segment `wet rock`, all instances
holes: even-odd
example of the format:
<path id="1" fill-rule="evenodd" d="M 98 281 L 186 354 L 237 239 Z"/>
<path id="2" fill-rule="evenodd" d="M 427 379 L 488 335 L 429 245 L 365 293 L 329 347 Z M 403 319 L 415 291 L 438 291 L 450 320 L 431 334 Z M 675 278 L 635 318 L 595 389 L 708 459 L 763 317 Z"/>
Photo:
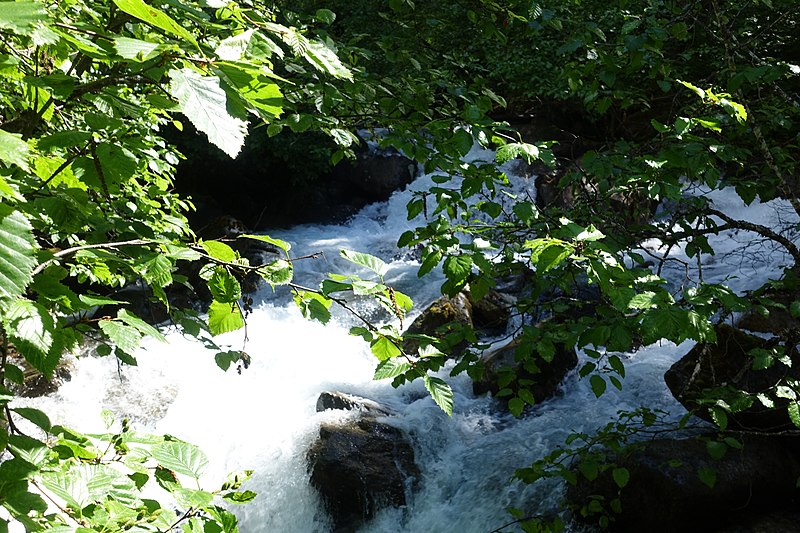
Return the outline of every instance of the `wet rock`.
<path id="1" fill-rule="evenodd" d="M 9 375 L 7 372 L 7 384 L 13 393 L 22 397 L 33 398 L 45 396 L 56 392 L 65 382 L 69 382 L 75 369 L 71 359 L 62 358 L 49 378 L 33 367 L 10 346 L 12 353 L 8 358 L 8 364 L 12 364 L 19 369 L 22 375 L 22 383 L 8 382 Z"/>
<path id="2" fill-rule="evenodd" d="M 566 375 L 577 366 L 578 360 L 574 348 L 556 344 L 555 354 L 550 362 L 537 358 L 525 364 L 516 360 L 515 354 L 522 341 L 522 337 L 518 337 L 506 345 L 485 355 L 482 359 L 483 367 L 483 373 L 473 382 L 473 393 L 477 395 L 488 393 L 497 394 L 501 388 L 499 382 L 503 376 L 512 370 L 518 378 L 507 386 L 515 392 L 519 389 L 518 380 L 529 380 L 534 383 L 526 387 L 533 393 L 534 398 L 537 403 L 553 397 L 557 392 L 560 385 Z"/>
<path id="3" fill-rule="evenodd" d="M 696 410 L 696 415 L 710 421 L 710 414 L 697 403 L 712 389 L 719 389 L 722 395 L 726 389 L 734 389 L 754 393 L 766 391 L 785 378 L 800 379 L 800 369 L 797 364 L 790 368 L 776 360 L 768 369 L 753 370 L 753 358 L 747 353 L 752 349 L 769 347 L 769 341 L 746 333 L 725 324 L 716 327 L 717 344 L 699 343 L 686 355 L 674 364 L 665 374 L 664 378 L 672 394 L 689 410 Z M 728 416 L 728 427 L 732 429 L 755 430 L 773 432 L 796 428 L 788 416 L 786 407 L 789 401 L 781 398 L 774 398 L 775 408 L 767 408 L 755 399 L 749 408 Z M 726 398 L 729 404 L 735 401 L 735 393 Z"/>
<path id="4" fill-rule="evenodd" d="M 471 307 L 473 324 L 476 330 L 485 335 L 490 336 L 496 336 L 502 334 L 506 331 L 511 315 L 515 301 L 513 297 L 496 290 L 490 290 L 482 299 L 475 299 L 470 291 L 465 291 Z"/>
<path id="5" fill-rule="evenodd" d="M 394 191 L 399 190 L 412 182 L 416 175 L 416 164 L 411 160 L 399 154 L 384 153 L 373 151 L 364 151 L 359 153 L 355 162 L 343 161 L 335 170 L 335 177 L 342 178 L 346 184 L 369 202 L 384 201 L 389 198 Z"/>
<path id="6" fill-rule="evenodd" d="M 317 400 L 316 407 L 316 412 L 322 412 L 326 410 L 339 410 L 358 411 L 375 416 L 385 416 L 390 414 L 389 411 L 376 402 L 368 399 L 335 391 L 327 392 L 321 393 Z"/>
<path id="7" fill-rule="evenodd" d="M 581 475 L 579 485 L 568 488 L 567 499 L 578 507 L 584 506 L 592 495 L 599 496 L 604 503 L 620 497 L 622 514 L 609 513 L 615 519 L 611 526 L 612 531 L 666 533 L 681 531 L 715 531 L 728 525 L 741 523 L 789 505 L 797 495 L 796 481 L 800 473 L 800 465 L 796 453 L 797 441 L 789 438 L 748 436 L 742 439 L 744 446 L 739 450 L 730 447 L 722 459 L 712 459 L 703 440 L 693 438 L 672 440 L 664 439 L 650 441 L 626 455 L 615 459 L 616 466 L 627 468 L 630 475 L 629 482 L 621 491 L 611 477 L 610 469 L 589 484 Z M 701 469 L 713 469 L 716 478 L 713 488 L 704 483 L 698 474 Z"/>
<path id="8" fill-rule="evenodd" d="M 350 419 L 339 423 L 323 423 L 320 428 L 319 436 L 308 451 L 308 458 L 311 474 L 311 482 L 317 489 L 326 505 L 336 532 L 352 532 L 372 517 L 378 509 L 388 506 L 398 507 L 406 504 L 407 498 L 419 477 L 419 470 L 414 459 L 414 453 L 409 441 L 401 430 L 377 419 L 372 413 L 387 413 L 384 408 L 372 401 L 338 393 L 323 393 L 318 400 L 318 409 L 337 408 L 360 411 L 360 416 L 354 420 Z"/>
<path id="9" fill-rule="evenodd" d="M 469 343 L 465 338 L 463 334 L 464 327 L 473 328 L 472 305 L 464 292 L 453 297 L 443 296 L 434 302 L 413 321 L 403 335 L 418 334 L 431 336 L 444 340 L 449 346 L 449 350 L 444 352 L 453 357 L 457 357 L 466 349 Z M 404 343 L 404 350 L 410 353 L 416 353 L 420 343 L 413 339 L 407 339 Z"/>

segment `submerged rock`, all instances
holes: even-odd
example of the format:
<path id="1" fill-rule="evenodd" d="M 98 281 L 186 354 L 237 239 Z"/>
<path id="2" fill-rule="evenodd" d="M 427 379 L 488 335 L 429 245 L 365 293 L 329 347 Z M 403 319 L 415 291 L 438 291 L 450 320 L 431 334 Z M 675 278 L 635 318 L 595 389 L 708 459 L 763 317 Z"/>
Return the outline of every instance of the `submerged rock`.
<path id="1" fill-rule="evenodd" d="M 311 482 L 317 489 L 325 502 L 336 533 L 353 531 L 373 516 L 378 509 L 388 506 L 400 507 L 406 505 L 407 497 L 419 477 L 419 470 L 415 462 L 413 450 L 405 434 L 399 429 L 377 419 L 374 415 L 388 413 L 386 409 L 373 401 L 339 393 L 326 392 L 321 395 L 317 403 L 317 411 L 339 408 L 359 412 L 358 418 L 336 423 L 325 423 L 321 425 L 318 438 L 309 449 L 308 457 L 311 473 Z"/>
<path id="2" fill-rule="evenodd" d="M 620 490 L 607 470 L 592 482 L 581 481 L 568 489 L 567 499 L 579 508 L 586 505 L 592 495 L 606 505 L 618 497 L 621 504 L 621 514 L 610 512 L 608 516 L 613 519 L 610 530 L 625 532 L 670 533 L 680 531 L 715 531 L 727 525 L 738 524 L 789 506 L 797 494 L 796 482 L 800 473 L 800 462 L 796 456 L 797 441 L 789 438 L 747 436 L 741 449 L 729 448 L 722 459 L 713 459 L 709 454 L 706 441 L 695 438 L 670 440 L 662 439 L 644 443 L 634 451 L 615 460 L 616 467 L 625 467 L 630 475 L 626 486 Z M 713 488 L 702 481 L 699 472 L 713 471 Z M 743 531 L 738 528 L 724 531 Z"/>
<path id="3" fill-rule="evenodd" d="M 753 369 L 754 358 L 747 353 L 754 349 L 769 347 L 769 341 L 743 332 L 724 324 L 716 327 L 717 343 L 699 343 L 686 355 L 674 364 L 665 374 L 664 378 L 673 395 L 689 410 L 695 410 L 697 415 L 707 420 L 711 420 L 710 414 L 699 402 L 709 396 L 709 390 L 718 389 L 719 394 L 725 395 L 729 405 L 737 401 L 736 389 L 752 394 L 767 391 L 785 378 L 800 379 L 800 369 L 797 364 L 790 367 L 776 361 L 768 368 L 757 370 Z M 775 406 L 770 409 L 755 399 L 747 409 L 728 415 L 728 427 L 732 429 L 753 430 L 774 432 L 796 428 L 790 419 L 786 408 L 789 400 L 772 397 Z"/>

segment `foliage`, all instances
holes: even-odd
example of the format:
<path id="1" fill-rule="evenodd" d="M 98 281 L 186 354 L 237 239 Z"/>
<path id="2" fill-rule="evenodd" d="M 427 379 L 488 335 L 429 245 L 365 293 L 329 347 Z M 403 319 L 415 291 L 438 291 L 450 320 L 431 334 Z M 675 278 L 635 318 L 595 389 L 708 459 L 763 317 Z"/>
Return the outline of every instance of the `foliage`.
<path id="1" fill-rule="evenodd" d="M 677 261 L 669 251 L 681 245 L 693 261 L 715 253 L 707 237 L 731 229 L 750 231 L 783 247 L 797 266 L 800 253 L 791 239 L 778 231 L 726 216 L 704 196 L 688 195 L 687 190 L 733 188 L 746 203 L 783 196 L 797 205 L 798 112 L 797 13 L 792 0 L 681 3 L 658 0 L 536 2 L 528 5 L 471 0 L 451 4 L 390 1 L 365 22 L 359 1 L 331 7 L 310 2 L 272 7 L 214 0 L 147 2 L 140 0 L 43 2 L 0 2 L 0 312 L 2 351 L 3 446 L 8 457 L 0 466 L 4 509 L 32 531 L 67 524 L 95 530 L 166 529 L 236 531 L 235 518 L 212 501 L 215 495 L 236 503 L 251 499 L 251 493 L 238 491 L 244 475 L 214 493 L 183 487 L 179 476 L 200 477 L 203 456 L 194 446 L 167 438 L 138 436 L 125 427 L 112 435 L 82 435 L 49 423 L 45 414 L 16 407 L 8 385 L 23 374 L 9 358 L 14 349 L 33 367 L 49 377 L 64 354 L 88 339 L 100 341 L 97 351 L 131 365 L 143 337 L 162 335 L 128 308 L 97 313 L 98 306 L 125 306 L 119 289 L 139 282 L 184 331 L 216 348 L 219 367 L 250 363 L 246 352 L 217 346 L 215 336 L 245 327 L 249 304 L 243 297 L 242 278 L 253 273 L 274 287 L 289 287 L 303 315 L 327 323 L 334 302 L 362 322 L 351 332 L 364 338 L 377 360 L 376 379 L 391 378 L 395 386 L 419 378 L 444 412 L 453 411 L 453 393 L 437 372 L 447 365 L 448 343 L 422 336 L 416 353 L 407 353 L 401 331 L 412 301 L 385 283 L 386 264 L 369 254 L 343 250 L 341 255 L 369 276 L 332 274 L 316 288 L 295 285 L 289 243 L 250 234 L 233 241 L 197 240 L 185 219 L 191 203 L 173 192 L 174 170 L 182 156 L 161 137 L 166 127 L 182 128 L 185 120 L 229 157 L 240 153 L 252 120 L 277 140 L 282 131 L 324 133 L 332 140 L 331 165 L 351 156 L 361 141 L 354 128 L 371 129 L 381 146 L 395 148 L 436 174 L 436 185 L 408 203 L 409 218 L 420 225 L 399 237 L 399 245 L 421 249 L 420 276 L 440 267 L 446 277 L 442 292 L 451 296 L 468 287 L 480 299 L 506 275 L 532 273 L 515 311 L 521 316 L 519 362 L 528 368 L 552 358 L 556 344 L 581 348 L 591 359 L 579 370 L 597 396 L 624 385 L 624 353 L 660 340 L 714 342 L 713 323 L 747 308 L 747 300 L 725 286 L 687 277 L 678 287 L 661 278 L 662 266 Z M 492 118 L 509 99 L 515 112 L 556 102 L 579 119 L 577 155 L 540 137 L 534 145 Z M 462 161 L 475 144 L 495 148 L 499 164 L 515 159 L 563 170 L 558 186 L 571 200 L 548 207 L 508 191 L 508 179 L 492 164 Z M 207 320 L 176 304 L 175 291 L 184 283 L 205 286 L 211 297 Z M 372 298 L 400 323 L 372 324 L 344 298 Z M 510 372 L 508 403 L 518 414 L 531 397 L 530 383 Z M 165 505 L 138 495 L 152 481 L 174 496 L 183 511 L 172 517 Z M 268 264 L 251 264 L 241 253 L 243 243 L 256 240 L 275 249 Z M 480 360 L 469 350 L 449 367 L 452 374 L 478 372 Z M 569 479 L 570 468 L 551 470 L 538 463 L 520 475 L 527 481 L 555 472 Z M 708 401 L 721 427 L 731 406 L 710 394 Z M 27 419 L 46 435 L 38 439 L 22 434 L 19 418 Z M 796 382 L 776 384 L 776 394 L 797 400 Z M 639 247 L 653 237 L 665 244 L 661 255 Z M 797 335 L 786 334 L 782 354 L 793 353 Z M 591 436 L 579 456 L 591 459 L 595 442 Z M 796 400 L 789 404 L 791 420 L 800 420 Z M 59 510 L 47 510 L 42 494 Z"/>

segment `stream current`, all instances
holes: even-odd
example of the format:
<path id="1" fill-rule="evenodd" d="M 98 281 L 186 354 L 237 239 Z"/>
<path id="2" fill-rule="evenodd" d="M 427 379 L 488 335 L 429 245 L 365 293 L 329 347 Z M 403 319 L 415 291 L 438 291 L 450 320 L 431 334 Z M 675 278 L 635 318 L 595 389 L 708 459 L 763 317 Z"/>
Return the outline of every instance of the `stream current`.
<path id="1" fill-rule="evenodd" d="M 559 396 L 536 406 L 530 414 L 518 420 L 502 412 L 493 398 L 474 396 L 467 376 L 449 377 L 445 369 L 440 375 L 454 388 L 455 402 L 453 417 L 448 417 L 432 402 L 420 381 L 394 390 L 389 381 L 371 381 L 376 362 L 365 342 L 348 334 L 353 319 L 339 312 L 327 326 L 304 320 L 284 290 L 261 286 L 248 322 L 246 348 L 253 361 L 248 370 L 222 372 L 214 362 L 214 352 L 171 331 L 166 344 L 149 339 L 137 355 L 138 366 L 119 368 L 112 358 L 79 357 L 72 379 L 57 392 L 32 403 L 48 413 L 51 419 L 85 432 L 102 431 L 101 408 L 112 410 L 118 418 L 128 417 L 136 428 L 170 434 L 200 446 L 212 461 L 203 485 L 216 488 L 230 471 L 252 468 L 256 473 L 244 487 L 260 494 L 251 504 L 234 508 L 243 533 L 302 533 L 327 531 L 330 525 L 319 497 L 310 485 L 305 453 L 317 435 L 320 423 L 349 415 L 331 411 L 316 413 L 315 404 L 320 392 L 335 390 L 370 398 L 386 405 L 397 414 L 385 420 L 409 434 L 422 476 L 405 509 L 384 509 L 360 531 L 372 533 L 433 532 L 487 533 L 513 520 L 505 508 L 516 507 L 532 514 L 557 511 L 564 487 L 553 480 L 528 486 L 510 480 L 516 468 L 527 466 L 558 445 L 573 431 L 591 431 L 610 421 L 618 410 L 648 405 L 679 419 L 685 412 L 663 384 L 663 373 L 692 347 L 689 341 L 678 346 L 664 341 L 625 356 L 627 374 L 622 391 L 610 388 L 599 401 L 575 371 L 566 378 Z M 432 185 L 431 176 L 422 175 L 404 191 L 398 191 L 386 202 L 370 205 L 342 225 L 305 225 L 268 233 L 291 243 L 293 257 L 322 252 L 320 258 L 296 261 L 296 282 L 315 287 L 328 272 L 354 272 L 354 266 L 338 256 L 341 248 L 369 252 L 391 265 L 385 282 L 412 297 L 416 308 L 407 323 L 437 297 L 443 277 L 438 270 L 421 279 L 415 274 L 420 264 L 394 245 L 400 234 L 420 221 L 407 221 L 405 206 L 414 190 L 424 190 Z M 726 281 L 738 290 L 754 289 L 789 261 L 778 250 L 754 248 L 754 235 L 741 232 L 711 238 L 718 252 L 702 265 L 705 281 Z M 746 206 L 731 192 L 708 193 L 721 211 L 770 226 L 797 222 L 782 201 Z M 512 163 L 504 168 L 515 192 L 535 195 L 534 178 L 517 174 Z M 242 348 L 243 332 L 229 333 L 218 339 L 236 349 Z M 668 267 L 663 274 L 678 284 L 687 271 Z M 494 153 L 475 149 L 469 157 L 491 161 Z M 678 247 L 671 253 L 685 259 Z M 659 243 L 644 243 L 655 251 Z"/>

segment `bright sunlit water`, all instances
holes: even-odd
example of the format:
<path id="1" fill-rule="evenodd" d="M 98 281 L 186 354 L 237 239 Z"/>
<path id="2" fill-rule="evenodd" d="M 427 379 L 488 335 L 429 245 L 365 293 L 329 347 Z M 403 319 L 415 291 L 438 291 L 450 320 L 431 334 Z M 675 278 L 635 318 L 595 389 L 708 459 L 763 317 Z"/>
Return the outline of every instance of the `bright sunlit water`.
<path id="1" fill-rule="evenodd" d="M 680 417 L 684 412 L 663 384 L 663 372 L 692 347 L 690 342 L 678 346 L 668 343 L 647 347 L 629 356 L 623 391 L 609 390 L 600 401 L 574 373 L 566 379 L 561 396 L 537 406 L 532 414 L 519 420 L 502 413 L 490 397 L 473 397 L 468 377 L 446 378 L 456 392 L 453 417 L 443 414 L 418 382 L 395 390 L 386 382 L 371 381 L 375 361 L 362 339 L 348 335 L 351 319 L 338 312 L 328 326 L 304 320 L 290 302 L 285 290 L 263 287 L 256 298 L 256 309 L 248 319 L 248 341 L 245 347 L 253 364 L 239 375 L 233 368 L 224 374 L 214 363 L 214 353 L 172 331 L 168 345 L 149 340 L 137 356 L 139 366 L 119 369 L 111 358 L 80 357 L 72 380 L 53 395 L 35 402 L 55 420 L 87 431 L 102 431 L 101 408 L 111 409 L 119 418 L 128 417 L 140 428 L 173 435 L 199 445 L 211 459 L 206 486 L 215 489 L 229 471 L 247 468 L 257 471 L 246 487 L 260 494 L 253 503 L 236 509 L 243 533 L 327 531 L 327 519 L 315 490 L 310 487 L 305 456 L 321 422 L 348 415 L 334 412 L 315 413 L 315 404 L 320 391 L 337 390 L 367 397 L 389 406 L 396 414 L 386 420 L 409 434 L 423 479 L 407 508 L 382 510 L 363 532 L 489 532 L 513 520 L 505 510 L 510 505 L 534 514 L 557 511 L 563 488 L 553 481 L 529 486 L 510 481 L 515 468 L 526 466 L 562 442 L 571 431 L 595 429 L 609 421 L 618 410 L 647 405 Z M 387 203 L 373 204 L 343 225 L 306 225 L 270 234 L 291 242 L 294 257 L 323 252 L 319 258 L 297 261 L 297 283 L 315 287 L 327 272 L 357 272 L 352 265 L 338 256 L 341 247 L 378 255 L 392 266 L 385 281 L 414 298 L 416 313 L 436 298 L 443 277 L 437 272 L 421 280 L 415 275 L 419 264 L 395 246 L 398 236 L 415 224 L 406 220 L 405 206 L 414 190 L 423 190 L 432 184 L 429 176 L 422 176 L 405 191 L 397 192 Z M 780 252 L 759 244 L 751 233 L 742 232 L 711 238 L 719 253 L 707 259 L 702 271 L 706 281 L 727 281 L 740 289 L 756 287 L 789 261 Z M 732 193 L 710 192 L 716 206 L 732 215 L 767 225 L 796 222 L 794 214 L 780 201 L 747 208 Z M 516 176 L 509 165 L 514 191 L 535 194 L 532 177 Z M 677 284 L 688 274 L 682 265 L 668 263 L 664 272 Z M 235 349 L 242 348 L 243 334 L 237 331 L 220 339 Z M 470 157 L 491 159 L 492 153 L 475 149 Z M 697 266 L 690 260 L 689 277 L 697 277 Z M 644 247 L 656 252 L 660 243 L 648 242 Z M 388 316 L 376 313 L 374 318 L 388 320 Z M 676 257 L 686 259 L 677 248 Z"/>

